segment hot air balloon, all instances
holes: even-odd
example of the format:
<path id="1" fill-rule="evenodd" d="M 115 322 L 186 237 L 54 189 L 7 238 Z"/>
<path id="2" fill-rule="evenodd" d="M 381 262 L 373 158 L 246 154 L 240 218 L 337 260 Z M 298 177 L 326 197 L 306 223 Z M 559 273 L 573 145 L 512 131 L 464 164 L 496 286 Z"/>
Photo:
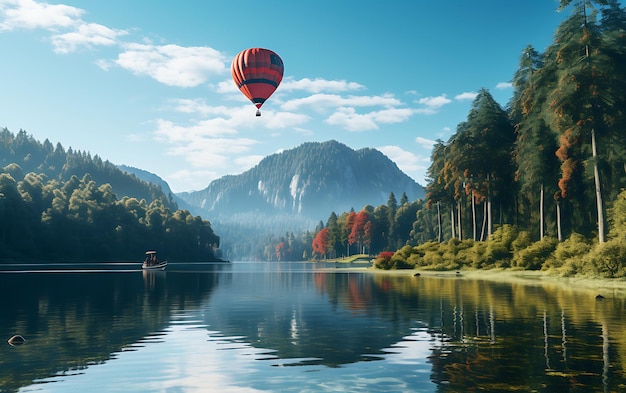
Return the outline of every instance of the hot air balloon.
<path id="1" fill-rule="evenodd" d="M 282 60 L 276 53 L 270 50 L 261 48 L 249 48 L 236 55 L 231 64 L 231 72 L 233 80 L 239 89 L 257 108 L 256 116 L 261 116 L 260 108 L 268 98 L 272 95 L 279 85 L 283 77 L 284 67 Z"/>

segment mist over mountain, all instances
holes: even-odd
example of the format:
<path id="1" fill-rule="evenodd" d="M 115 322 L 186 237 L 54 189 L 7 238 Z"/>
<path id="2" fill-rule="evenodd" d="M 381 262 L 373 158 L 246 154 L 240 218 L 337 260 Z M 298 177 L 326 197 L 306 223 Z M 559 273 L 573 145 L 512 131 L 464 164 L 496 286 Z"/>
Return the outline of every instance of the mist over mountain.
<path id="1" fill-rule="evenodd" d="M 295 148 L 265 157 L 258 165 L 239 175 L 229 175 L 213 181 L 203 190 L 176 194 L 190 205 L 201 209 L 211 220 L 229 221 L 232 216 L 256 213 L 266 216 L 277 215 L 297 217 L 316 221 L 326 220 L 333 210 L 338 213 L 352 209 L 359 210 L 366 205 L 386 204 L 391 191 L 399 198 L 405 192 L 409 200 L 424 198 L 424 188 L 399 169 L 395 163 L 378 150 L 370 148 L 354 150 L 339 142 L 332 140 L 323 143 L 315 142 L 305 143 Z"/>
<path id="2" fill-rule="evenodd" d="M 165 195 L 176 204 L 179 209 L 188 210 L 196 215 L 201 215 L 201 211 L 195 207 L 190 205 L 182 199 L 173 193 L 168 183 L 158 175 L 142 169 L 121 164 L 123 165 L 116 165 L 120 170 L 136 177 L 137 178 L 149 183 L 160 187 L 163 194 Z"/>

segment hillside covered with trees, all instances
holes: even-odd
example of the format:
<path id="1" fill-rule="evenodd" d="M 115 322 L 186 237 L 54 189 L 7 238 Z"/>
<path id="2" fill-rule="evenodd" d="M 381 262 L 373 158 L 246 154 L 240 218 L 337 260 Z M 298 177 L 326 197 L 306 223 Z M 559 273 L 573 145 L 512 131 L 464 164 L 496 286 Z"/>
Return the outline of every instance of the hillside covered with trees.
<path id="1" fill-rule="evenodd" d="M 399 169 L 395 163 L 378 150 L 370 148 L 354 149 L 334 140 L 322 142 L 307 142 L 295 147 L 265 157 L 255 166 L 242 174 L 225 176 L 211 182 L 207 189 L 175 195 L 195 214 L 210 215 L 214 228 L 220 233 L 222 250 L 230 259 L 239 260 L 249 259 L 256 260 L 300 260 L 302 256 L 311 254 L 311 233 L 300 233 L 306 230 L 312 230 L 321 217 L 325 217 L 329 210 L 340 211 L 385 202 L 390 192 L 407 195 L 412 199 L 424 198 L 424 188 Z"/>
<path id="2" fill-rule="evenodd" d="M 187 261 L 215 259 L 215 251 L 219 246 L 219 238 L 213 231 L 209 222 L 198 216 L 194 217 L 186 210 L 178 210 L 171 196 L 164 195 L 159 187 L 140 180 L 136 177 L 120 170 L 109 162 L 80 151 L 66 150 L 58 143 L 55 148 L 48 140 L 41 144 L 23 130 L 16 135 L 3 128 L 0 133 L 0 263 L 11 261 L 140 261 L 146 248 L 155 248 L 168 258 Z"/>
<path id="3" fill-rule="evenodd" d="M 448 141 L 437 141 L 432 153 L 425 204 L 419 204 L 407 242 L 398 252 L 385 254 L 376 261 L 382 267 L 458 268 L 468 266 L 481 268 L 498 266 L 531 269 L 553 269 L 563 274 L 585 273 L 609 277 L 626 276 L 626 195 L 623 191 L 626 183 L 626 12 L 617 1 L 561 0 L 561 9 L 572 13 L 557 29 L 553 42 L 543 54 L 529 46 L 523 51 L 517 72 L 513 76 L 514 93 L 506 109 L 502 108 L 484 88 L 479 92 L 465 121 L 459 124 Z M 382 246 L 386 251 L 397 251 L 397 243 L 388 242 Z M 376 220 L 370 220 L 369 233 L 376 233 Z M 346 219 L 345 232 L 351 233 L 353 223 Z M 330 240 L 333 220 L 329 219 L 326 227 Z M 366 214 L 372 217 L 371 209 L 367 207 L 355 215 Z"/>

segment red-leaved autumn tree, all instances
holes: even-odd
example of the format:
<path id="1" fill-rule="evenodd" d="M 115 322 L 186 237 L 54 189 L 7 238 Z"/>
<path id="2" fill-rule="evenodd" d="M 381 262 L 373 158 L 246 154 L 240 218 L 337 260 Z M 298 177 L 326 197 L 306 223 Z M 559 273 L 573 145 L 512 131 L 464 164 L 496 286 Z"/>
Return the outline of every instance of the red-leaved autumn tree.
<path id="1" fill-rule="evenodd" d="M 313 253 L 318 254 L 325 257 L 326 256 L 326 252 L 328 248 L 328 228 L 323 228 L 318 232 L 313 241 L 312 246 Z"/>
<path id="2" fill-rule="evenodd" d="M 358 243 L 360 251 L 364 245 L 368 245 L 371 241 L 371 234 L 372 226 L 368 212 L 366 210 L 362 210 L 355 216 L 353 225 L 348 237 L 348 240 L 350 244 Z"/>
<path id="3" fill-rule="evenodd" d="M 284 242 L 280 242 L 280 243 L 276 245 L 275 250 L 276 256 L 278 261 L 279 261 L 283 260 L 285 249 L 285 244 Z"/>

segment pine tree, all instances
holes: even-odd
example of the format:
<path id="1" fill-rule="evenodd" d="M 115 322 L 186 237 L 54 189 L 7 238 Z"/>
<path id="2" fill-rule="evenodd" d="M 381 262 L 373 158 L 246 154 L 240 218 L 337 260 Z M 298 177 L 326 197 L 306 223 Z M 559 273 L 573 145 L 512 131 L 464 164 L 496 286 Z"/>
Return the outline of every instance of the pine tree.
<path id="1" fill-rule="evenodd" d="M 546 93 L 546 88 L 555 84 L 552 72 L 547 69 L 541 69 L 543 63 L 540 54 L 536 52 L 532 46 L 528 46 L 522 55 L 519 68 L 514 77 L 513 82 L 515 90 L 511 104 L 511 117 L 515 123 L 516 139 L 514 156 L 516 163 L 516 178 L 520 186 L 520 191 L 522 199 L 529 202 L 530 206 L 522 211 L 531 223 L 537 210 L 535 206 L 539 206 L 538 233 L 542 240 L 546 230 L 545 221 L 545 189 L 556 192 L 552 185 L 556 185 L 558 178 L 558 161 L 554 153 L 557 149 L 555 135 L 545 122 L 543 118 L 543 113 Z"/>
<path id="2" fill-rule="evenodd" d="M 477 226 L 474 202 L 484 203 L 484 222 L 480 238 L 483 239 L 485 231 L 489 237 L 493 231 L 492 206 L 492 201 L 496 200 L 500 207 L 512 212 L 512 201 L 514 197 L 513 180 L 514 168 L 512 158 L 512 153 L 515 136 L 512 126 L 506 113 L 486 90 L 482 89 L 477 96 L 474 101 L 466 122 L 459 126 L 450 147 L 455 150 L 450 157 L 456 176 L 461 179 L 465 196 L 470 198 L 470 202 L 472 213 L 472 227 L 476 241 Z M 460 191 L 458 184 L 456 189 Z"/>
<path id="3" fill-rule="evenodd" d="M 623 94 L 624 81 L 623 56 L 616 57 L 611 45 L 603 37 L 601 28 L 596 21 L 597 11 L 593 4 L 606 5 L 606 1 L 581 0 L 574 4 L 572 15 L 559 26 L 556 36 L 556 57 L 550 60 L 556 63 L 557 84 L 548 96 L 550 125 L 560 135 L 557 155 L 561 161 L 561 177 L 559 181 L 562 197 L 571 199 L 575 206 L 582 209 L 594 198 L 596 202 L 596 219 L 599 243 L 605 242 L 605 229 L 604 208 L 600 167 L 606 159 L 605 147 L 615 133 L 611 123 L 616 120 L 612 114 L 623 112 L 624 99 Z M 593 217 L 586 215 L 580 215 L 581 223 L 584 228 L 592 225 Z M 561 10 L 571 4 L 572 0 L 561 0 Z M 619 17 L 609 19 L 619 25 Z M 590 194 L 589 189 L 595 189 L 595 198 Z M 592 174 L 587 173 L 585 168 L 591 168 Z M 593 185 L 588 179 L 593 179 Z"/>

